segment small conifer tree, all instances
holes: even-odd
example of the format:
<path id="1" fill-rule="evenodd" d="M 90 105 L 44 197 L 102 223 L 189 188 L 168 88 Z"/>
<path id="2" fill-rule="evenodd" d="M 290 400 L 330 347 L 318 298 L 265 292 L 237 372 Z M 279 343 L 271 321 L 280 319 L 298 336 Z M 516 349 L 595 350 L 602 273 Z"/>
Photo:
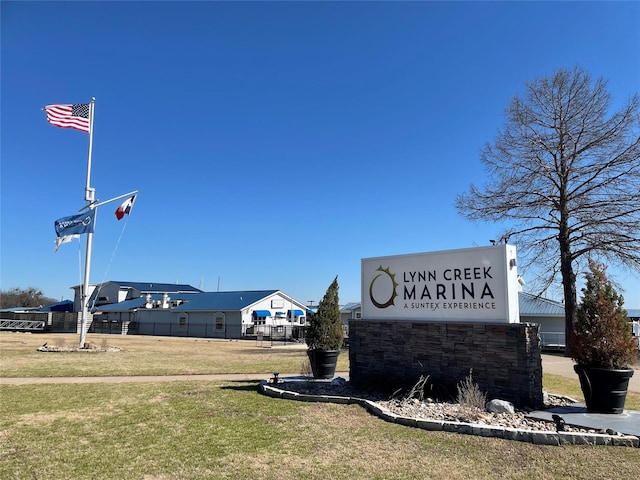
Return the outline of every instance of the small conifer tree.
<path id="1" fill-rule="evenodd" d="M 308 325 L 305 338 L 308 348 L 312 350 L 316 349 L 323 350 L 338 350 L 342 347 L 344 336 L 339 306 L 338 283 L 338 277 L 336 276 L 320 302 L 316 313 L 310 313 L 308 320 Z"/>
<path id="2" fill-rule="evenodd" d="M 631 329 L 626 312 L 623 307 L 624 299 L 614 289 L 611 283 L 606 276 L 606 267 L 594 261 L 589 261 L 590 272 L 586 274 L 586 284 L 582 291 L 583 296 L 582 301 L 577 310 L 577 316 L 574 326 L 572 356 L 577 363 L 585 366 L 618 369 L 626 368 L 638 361 L 638 349 L 631 333 Z"/>

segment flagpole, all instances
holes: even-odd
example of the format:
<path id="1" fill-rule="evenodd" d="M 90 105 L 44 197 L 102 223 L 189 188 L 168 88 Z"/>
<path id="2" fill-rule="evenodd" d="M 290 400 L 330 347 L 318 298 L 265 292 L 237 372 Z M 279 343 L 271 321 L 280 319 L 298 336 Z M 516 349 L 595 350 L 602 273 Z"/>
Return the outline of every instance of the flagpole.
<path id="1" fill-rule="evenodd" d="M 112 202 L 126 197 L 130 197 L 134 195 L 136 195 L 140 192 L 138 190 L 134 190 L 134 191 L 126 193 L 126 194 L 119 195 L 108 200 L 93 204 L 93 208 L 96 208 Z M 84 209 L 88 208 L 88 206 L 86 206 L 82 209 Z"/>
<path id="2" fill-rule="evenodd" d="M 80 342 L 79 347 L 84 348 L 86 341 L 86 334 L 88 318 L 89 288 L 89 283 L 91 262 L 92 242 L 93 233 L 91 231 L 87 233 L 86 253 L 84 279 L 82 293 L 82 314 L 81 323 Z M 95 99 L 93 96 L 89 106 L 89 140 L 85 194 L 85 199 L 88 203 L 87 206 L 90 210 L 94 208 L 95 194 L 95 189 L 90 187 L 93 134 L 94 118 L 94 109 Z"/>
<path id="3" fill-rule="evenodd" d="M 94 107 L 95 102 L 95 98 L 92 97 L 89 107 L 89 144 L 88 151 L 87 170 L 85 192 L 85 200 L 91 204 L 95 199 L 95 190 L 90 186 L 91 174 L 92 151 L 93 135 Z"/>

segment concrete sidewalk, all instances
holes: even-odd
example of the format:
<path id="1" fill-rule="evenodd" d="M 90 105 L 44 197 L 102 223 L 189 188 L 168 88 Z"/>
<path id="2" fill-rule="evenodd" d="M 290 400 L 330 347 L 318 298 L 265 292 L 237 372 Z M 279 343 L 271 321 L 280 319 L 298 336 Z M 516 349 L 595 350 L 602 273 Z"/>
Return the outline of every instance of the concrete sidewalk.
<path id="1" fill-rule="evenodd" d="M 128 383 L 162 382 L 183 381 L 258 381 L 268 379 L 274 376 L 272 373 L 256 373 L 252 374 L 201 374 L 189 375 L 125 376 L 107 376 L 85 377 L 4 377 L 0 378 L 0 385 L 56 384 L 100 383 Z M 300 373 L 282 373 L 281 376 L 296 376 Z M 348 372 L 336 372 L 337 376 L 348 375 Z"/>
<path id="2" fill-rule="evenodd" d="M 571 378 L 577 381 L 578 379 L 577 375 L 574 371 L 573 367 L 575 362 L 570 358 L 559 355 L 543 354 L 542 357 L 543 375 L 545 373 L 562 376 L 567 378 Z M 640 369 L 636 368 L 634 373 L 629 382 L 628 390 L 631 392 L 640 393 Z"/>
<path id="3" fill-rule="evenodd" d="M 271 378 L 273 373 L 254 373 L 252 374 L 220 374 L 186 375 L 135 376 L 111 376 L 89 377 L 6 377 L 0 378 L 0 385 L 52 384 L 94 383 L 159 382 L 184 381 L 257 381 Z M 578 380 L 577 374 L 573 370 L 574 361 L 569 358 L 560 355 L 542 354 L 543 373 L 552 374 Z M 640 394 L 640 368 L 636 370 L 629 383 L 629 391 Z M 280 378 L 298 376 L 299 373 L 288 373 L 280 372 Z M 350 372 L 336 372 L 336 376 L 348 378 Z"/>

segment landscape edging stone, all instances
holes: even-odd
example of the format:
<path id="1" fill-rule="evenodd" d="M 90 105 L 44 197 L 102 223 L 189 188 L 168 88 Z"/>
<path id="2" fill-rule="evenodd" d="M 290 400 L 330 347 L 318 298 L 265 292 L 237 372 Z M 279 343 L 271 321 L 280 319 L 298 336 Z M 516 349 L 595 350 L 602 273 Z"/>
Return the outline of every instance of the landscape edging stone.
<path id="1" fill-rule="evenodd" d="M 573 445 L 612 446 L 640 447 L 640 438 L 632 435 L 616 435 L 582 432 L 552 432 L 536 430 L 527 430 L 507 427 L 430 419 L 420 419 L 397 415 L 373 401 L 355 397 L 344 397 L 332 395 L 323 395 L 301 394 L 277 388 L 266 380 L 261 380 L 259 387 L 259 392 L 269 397 L 300 401 L 346 404 L 358 404 L 371 414 L 388 422 L 429 431 L 440 431 L 517 441 L 542 445 L 560 446 Z"/>

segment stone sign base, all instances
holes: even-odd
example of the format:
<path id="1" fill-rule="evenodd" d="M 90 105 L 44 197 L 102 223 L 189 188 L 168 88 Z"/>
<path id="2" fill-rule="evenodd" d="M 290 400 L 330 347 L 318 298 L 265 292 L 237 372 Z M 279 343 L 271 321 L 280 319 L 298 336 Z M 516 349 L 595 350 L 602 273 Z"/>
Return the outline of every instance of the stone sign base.
<path id="1" fill-rule="evenodd" d="M 441 393 L 455 399 L 459 382 L 463 381 L 472 371 L 472 379 L 487 396 L 487 400 L 496 399 L 507 400 L 520 407 L 540 408 L 543 404 L 541 346 L 538 333 L 540 325 L 526 323 L 418 322 L 402 320 L 371 320 L 362 319 L 349 321 L 349 337 L 350 383 L 360 388 L 382 387 L 390 390 L 414 386 L 421 376 L 429 376 L 429 382 L 437 386 Z"/>

